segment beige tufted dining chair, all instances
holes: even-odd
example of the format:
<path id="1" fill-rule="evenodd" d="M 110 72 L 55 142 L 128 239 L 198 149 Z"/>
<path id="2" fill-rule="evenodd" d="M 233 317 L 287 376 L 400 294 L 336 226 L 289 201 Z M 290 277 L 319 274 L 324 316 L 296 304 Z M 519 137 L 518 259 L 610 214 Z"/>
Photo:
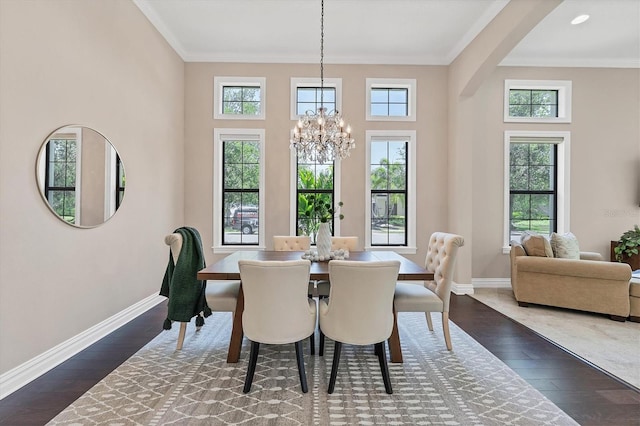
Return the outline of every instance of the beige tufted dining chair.
<path id="1" fill-rule="evenodd" d="M 305 251 L 310 250 L 310 236 L 273 236 L 274 250 L 277 251 Z M 313 297 L 315 289 L 315 281 L 309 281 L 308 286 L 308 296 Z M 310 337 L 310 354 L 315 355 L 315 337 L 312 333 Z"/>
<path id="2" fill-rule="evenodd" d="M 277 251 L 305 251 L 310 249 L 310 236 L 273 236 L 274 250 Z"/>
<path id="3" fill-rule="evenodd" d="M 331 250 L 333 251 L 341 249 L 350 251 L 355 251 L 357 248 L 359 239 L 355 236 L 347 236 L 343 237 L 331 237 Z M 329 297 L 330 286 L 330 282 L 325 280 L 321 280 L 316 283 L 317 294 L 319 298 Z"/>
<path id="4" fill-rule="evenodd" d="M 315 300 L 307 297 L 306 287 L 310 274 L 310 260 L 277 261 L 238 260 L 244 296 L 244 307 L 242 322 L 244 334 L 251 342 L 250 358 L 243 391 L 245 394 L 250 391 L 256 367 L 260 343 L 269 344 L 278 344 L 295 343 L 296 357 L 303 394 L 308 391 L 303 356 L 302 341 L 314 333 L 317 310 Z"/>
<path id="5" fill-rule="evenodd" d="M 208 282 L 205 291 L 205 297 L 210 310 L 216 312 L 229 312 L 233 313 L 235 311 L 239 289 L 240 281 L 215 281 Z M 183 245 L 183 237 L 178 233 L 172 233 L 165 237 L 165 244 L 169 245 L 175 265 Z M 186 332 L 187 323 L 181 321 L 176 350 L 181 350 L 182 348 Z M 199 327 L 195 328 L 198 332 Z"/>
<path id="6" fill-rule="evenodd" d="M 363 345 L 374 345 L 380 366 L 386 392 L 391 395 L 392 391 L 386 357 L 385 342 L 391 335 L 394 320 L 393 309 L 393 296 L 400 265 L 400 261 L 350 261 L 334 260 L 329 262 L 329 272 L 331 284 L 331 297 L 319 300 L 319 318 L 321 334 L 333 339 L 335 343 L 328 393 L 333 393 L 337 376 L 342 344 Z"/>
<path id="7" fill-rule="evenodd" d="M 396 283 L 394 303 L 396 319 L 399 312 L 425 312 L 428 328 L 433 332 L 433 325 L 431 319 L 430 312 L 441 312 L 444 336 L 447 349 L 452 351 L 452 346 L 449 328 L 449 308 L 452 280 L 458 248 L 464 246 L 464 240 L 462 236 L 454 234 L 439 232 L 434 232 L 430 238 L 424 268 L 434 273 L 434 280 L 426 282 L 422 285 L 403 282 Z"/>

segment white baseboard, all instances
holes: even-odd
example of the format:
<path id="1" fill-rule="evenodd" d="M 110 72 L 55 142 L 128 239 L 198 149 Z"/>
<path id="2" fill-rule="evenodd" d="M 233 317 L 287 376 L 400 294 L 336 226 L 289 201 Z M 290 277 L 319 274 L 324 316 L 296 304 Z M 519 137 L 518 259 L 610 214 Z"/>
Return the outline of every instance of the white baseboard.
<path id="1" fill-rule="evenodd" d="M 451 292 L 457 295 L 474 294 L 474 288 L 472 283 L 460 283 L 452 282 Z"/>
<path id="2" fill-rule="evenodd" d="M 511 282 L 510 278 L 472 278 L 472 284 L 474 288 L 511 288 Z"/>
<path id="3" fill-rule="evenodd" d="M 137 317 L 166 299 L 156 293 L 129 307 L 96 325 L 22 364 L 0 376 L 0 400 L 4 398 L 30 382 L 68 359 L 105 336 Z"/>

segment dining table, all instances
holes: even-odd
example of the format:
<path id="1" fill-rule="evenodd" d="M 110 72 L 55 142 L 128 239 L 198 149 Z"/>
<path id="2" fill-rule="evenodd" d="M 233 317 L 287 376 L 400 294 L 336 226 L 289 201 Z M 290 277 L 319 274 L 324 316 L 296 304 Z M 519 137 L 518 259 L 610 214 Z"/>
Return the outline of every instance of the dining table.
<path id="1" fill-rule="evenodd" d="M 297 260 L 302 259 L 305 252 L 296 251 L 243 250 L 233 253 L 207 266 L 196 274 L 198 280 L 240 280 L 238 261 L 243 259 L 254 260 L 276 261 Z M 346 260 L 361 261 L 374 261 L 397 260 L 401 262 L 397 280 L 402 281 L 428 281 L 433 280 L 433 273 L 394 251 L 388 250 L 372 250 L 370 251 L 352 251 Z M 235 363 L 239 361 L 243 337 L 242 320 L 242 315 L 244 308 L 244 300 L 242 286 L 240 284 L 236 307 L 233 316 L 233 322 L 227 358 L 227 363 Z M 391 363 L 402 363 L 403 361 L 397 323 L 397 313 L 393 310 L 394 322 L 391 336 L 388 340 Z M 312 261 L 310 269 L 310 280 L 329 280 L 329 261 Z"/>

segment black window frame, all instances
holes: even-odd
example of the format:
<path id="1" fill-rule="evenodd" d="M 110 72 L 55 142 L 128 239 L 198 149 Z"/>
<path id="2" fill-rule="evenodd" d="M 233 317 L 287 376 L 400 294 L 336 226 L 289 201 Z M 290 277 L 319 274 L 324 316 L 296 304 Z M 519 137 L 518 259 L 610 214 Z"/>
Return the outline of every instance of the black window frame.
<path id="1" fill-rule="evenodd" d="M 559 102 L 560 92 L 558 89 L 524 88 L 509 88 L 509 117 L 516 118 L 558 118 L 559 110 Z M 537 92 L 555 92 L 555 103 L 533 103 L 534 93 Z M 528 100 L 530 101 L 526 103 L 512 103 L 511 98 L 512 92 L 529 92 Z M 554 110 L 554 115 L 543 115 L 539 116 L 532 114 L 536 107 L 541 107 L 544 106 L 552 106 Z M 511 112 L 513 107 L 526 107 L 530 110 L 528 115 L 513 115 Z"/>
<path id="2" fill-rule="evenodd" d="M 240 231 L 240 242 L 227 242 L 225 228 L 230 225 L 229 221 L 233 218 L 228 216 L 225 210 L 226 204 L 227 194 L 240 194 L 240 204 L 236 209 L 241 209 L 248 206 L 243 203 L 243 194 L 255 194 L 255 199 L 260 200 L 260 181 L 257 188 L 227 188 L 225 179 L 224 178 L 227 164 L 239 164 L 244 167 L 245 164 L 255 164 L 243 162 L 239 163 L 227 163 L 226 158 L 226 152 L 225 145 L 228 143 L 234 143 L 238 142 L 247 143 L 258 143 L 258 140 L 238 138 L 231 139 L 224 139 L 221 141 L 222 145 L 222 174 L 223 178 L 221 184 L 222 185 L 221 216 L 223 219 L 221 225 L 221 246 L 258 246 L 260 243 L 260 234 L 257 233 L 258 237 L 256 242 L 243 242 L 244 234 Z M 252 203 L 250 207 L 256 207 L 257 211 L 257 215 L 258 227 L 262 219 L 260 216 L 260 208 L 259 203 L 254 205 Z M 260 158 L 256 164 L 260 165 Z M 260 150 L 260 155 L 264 154 Z"/>
<path id="3" fill-rule="evenodd" d="M 513 199 L 514 195 L 544 195 L 551 196 L 553 204 L 552 213 L 554 217 L 547 219 L 551 222 L 550 232 L 557 232 L 558 220 L 558 144 L 541 142 L 531 143 L 519 143 L 511 142 L 510 147 L 515 144 L 524 145 L 528 145 L 530 150 L 531 145 L 538 145 L 545 144 L 552 145 L 553 151 L 553 164 L 541 165 L 552 167 L 553 184 L 553 188 L 548 190 L 534 190 L 512 189 L 511 175 L 511 171 L 514 166 L 512 159 L 510 149 L 509 168 L 510 172 L 509 193 L 509 238 L 513 239 L 514 224 L 513 209 Z M 518 219 L 521 221 L 529 221 L 529 225 L 528 229 L 516 230 L 521 232 L 529 231 L 537 232 L 531 228 L 531 221 L 540 219 L 532 218 L 531 209 L 531 202 L 529 202 L 529 217 Z M 540 164 L 531 164 L 530 159 L 528 155 L 529 160 L 526 167 L 541 166 Z"/>
<path id="4" fill-rule="evenodd" d="M 371 207 L 371 220 L 369 232 L 372 247 L 408 247 L 409 231 L 409 219 L 408 214 L 410 201 L 409 196 L 409 141 L 405 139 L 381 138 L 371 140 L 371 144 L 382 142 L 387 142 L 387 158 L 389 158 L 388 147 L 388 143 L 403 141 L 405 145 L 405 171 L 404 190 L 398 189 L 390 189 L 387 181 L 387 189 L 370 189 Z M 373 200 L 375 195 L 386 195 L 388 200 L 392 194 L 403 194 L 405 202 L 404 240 L 402 244 L 395 244 L 385 243 L 387 244 L 374 243 L 373 232 L 374 223 L 373 210 Z M 368 178 L 371 179 L 372 167 L 372 159 L 369 157 L 368 162 L 369 173 Z M 387 226 L 390 222 L 390 216 L 387 208 Z M 387 242 L 389 238 L 387 234 Z"/>

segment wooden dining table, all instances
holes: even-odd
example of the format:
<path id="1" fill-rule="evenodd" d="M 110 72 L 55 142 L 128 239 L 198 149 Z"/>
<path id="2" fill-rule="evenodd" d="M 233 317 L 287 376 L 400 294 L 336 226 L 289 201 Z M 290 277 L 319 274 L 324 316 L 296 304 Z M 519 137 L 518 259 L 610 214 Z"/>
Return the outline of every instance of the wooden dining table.
<path id="1" fill-rule="evenodd" d="M 253 250 L 251 251 L 237 251 L 206 267 L 197 273 L 197 280 L 240 280 L 238 261 L 242 259 L 283 261 L 288 260 L 298 260 L 302 258 L 303 252 L 297 251 L 273 251 Z M 433 273 L 419 265 L 393 251 L 354 251 L 349 253 L 348 260 L 361 261 L 372 261 L 395 260 L 400 261 L 398 280 L 403 281 L 418 281 L 433 280 Z M 244 299 L 241 285 L 234 314 L 232 330 L 227 359 L 227 363 L 237 363 L 240 356 L 243 336 L 242 321 L 242 315 L 244 308 Z M 399 363 L 403 361 L 397 324 L 397 314 L 394 310 L 394 322 L 391 336 L 388 341 L 391 362 Z M 310 275 L 310 280 L 329 280 L 328 260 L 323 262 L 311 262 Z"/>

